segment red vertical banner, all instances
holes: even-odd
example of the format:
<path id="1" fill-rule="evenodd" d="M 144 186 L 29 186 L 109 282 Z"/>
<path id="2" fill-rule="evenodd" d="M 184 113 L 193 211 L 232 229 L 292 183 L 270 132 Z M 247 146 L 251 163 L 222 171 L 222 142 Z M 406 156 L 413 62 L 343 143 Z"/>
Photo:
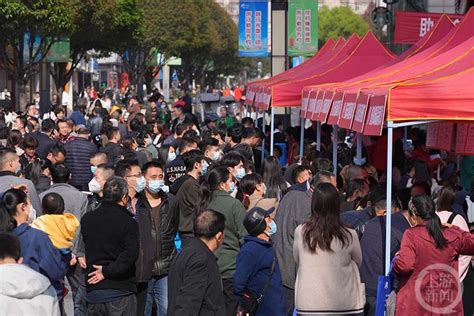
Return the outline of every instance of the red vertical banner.
<path id="1" fill-rule="evenodd" d="M 320 112 L 323 105 L 324 100 L 324 96 L 326 92 L 322 90 L 320 90 L 320 93 L 319 93 L 317 98 L 316 107 L 312 114 L 311 120 L 315 121 Z"/>
<path id="2" fill-rule="evenodd" d="M 369 103 L 369 95 L 365 94 L 360 94 L 358 98 L 354 118 L 351 129 L 356 132 L 361 133 L 362 133 L 365 122 L 367 110 Z"/>
<path id="3" fill-rule="evenodd" d="M 458 123 L 456 127 L 456 136 L 455 153 L 458 154 L 464 154 L 465 150 L 465 147 L 470 124 L 468 123 Z"/>
<path id="4" fill-rule="evenodd" d="M 351 127 L 356 107 L 357 97 L 357 93 L 346 93 L 343 104 L 342 110 L 340 114 L 338 123 L 339 127 L 345 128 L 348 129 Z"/>
<path id="5" fill-rule="evenodd" d="M 428 148 L 437 148 L 437 144 L 439 129 L 439 122 L 434 122 L 436 123 L 431 123 L 427 125 L 426 136 L 426 142 L 425 146 Z"/>
<path id="6" fill-rule="evenodd" d="M 271 102 L 272 91 L 272 89 L 271 87 L 267 87 L 263 89 L 264 93 L 264 98 L 263 102 L 264 104 L 264 108 L 266 111 L 269 107 Z"/>
<path id="7" fill-rule="evenodd" d="M 337 124 L 342 108 L 344 97 L 344 93 L 342 92 L 337 92 L 333 98 L 333 103 L 326 123 L 332 125 Z"/>
<path id="8" fill-rule="evenodd" d="M 326 91 L 326 92 L 324 96 L 324 100 L 318 116 L 317 119 L 319 121 L 323 123 L 325 123 L 329 114 L 330 109 L 333 101 L 334 93 L 333 91 Z"/>
<path id="9" fill-rule="evenodd" d="M 447 151 L 451 151 L 452 149 L 453 141 L 454 123 L 448 122 L 441 122 L 439 123 L 438 134 L 437 143 L 436 147 L 441 150 Z"/>
<path id="10" fill-rule="evenodd" d="M 308 107 L 309 99 L 309 95 L 312 90 L 304 90 L 302 96 L 302 102 L 300 112 L 300 116 L 301 118 L 305 118 Z"/>
<path id="11" fill-rule="evenodd" d="M 386 96 L 385 95 L 381 96 L 371 96 L 370 101 L 370 105 L 367 113 L 367 117 L 365 125 L 364 124 L 363 134 L 369 136 L 381 136 L 385 120 L 386 104 Z"/>
<path id="12" fill-rule="evenodd" d="M 251 106 L 254 104 L 255 94 L 254 89 L 253 91 L 252 87 L 249 87 L 247 92 L 246 93 L 246 97 L 245 104 Z"/>
<path id="13" fill-rule="evenodd" d="M 309 96 L 309 102 L 308 109 L 306 113 L 306 119 L 311 119 L 312 115 L 313 112 L 315 111 L 317 99 L 318 95 L 322 92 L 318 89 L 316 90 L 312 90 Z"/>
<path id="14" fill-rule="evenodd" d="M 464 155 L 474 155 L 474 124 L 469 124 L 464 151 Z"/>

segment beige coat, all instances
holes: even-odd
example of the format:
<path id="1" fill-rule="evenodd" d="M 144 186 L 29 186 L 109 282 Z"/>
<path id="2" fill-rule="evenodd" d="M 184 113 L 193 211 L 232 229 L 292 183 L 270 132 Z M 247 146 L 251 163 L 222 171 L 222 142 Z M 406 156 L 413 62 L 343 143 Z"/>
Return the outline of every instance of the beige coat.
<path id="1" fill-rule="evenodd" d="M 342 248 L 341 243 L 337 240 L 333 240 L 331 246 L 332 252 L 323 251 L 318 249 L 316 254 L 310 252 L 303 243 L 302 225 L 296 227 L 293 248 L 294 258 L 298 267 L 295 288 L 295 303 L 298 315 L 318 314 L 319 315 L 344 315 L 358 313 L 362 313 L 365 303 L 365 288 L 360 279 L 359 268 L 362 262 L 362 255 L 360 246 L 358 236 L 355 230 L 349 229 L 352 239 L 348 247 Z"/>

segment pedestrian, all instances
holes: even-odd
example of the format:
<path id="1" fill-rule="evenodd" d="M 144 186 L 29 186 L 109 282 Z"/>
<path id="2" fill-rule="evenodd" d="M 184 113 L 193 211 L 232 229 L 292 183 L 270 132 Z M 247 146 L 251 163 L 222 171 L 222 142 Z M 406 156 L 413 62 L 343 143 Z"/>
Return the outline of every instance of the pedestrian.
<path id="1" fill-rule="evenodd" d="M 244 225 L 249 234 L 244 238 L 245 242 L 238 254 L 237 261 L 237 267 L 233 277 L 234 294 L 239 298 L 239 311 L 253 315 L 285 315 L 286 311 L 286 303 L 281 280 L 280 270 L 272 244 L 271 237 L 275 234 L 277 229 L 275 222 L 270 218 L 275 208 L 271 208 L 266 210 L 259 207 L 254 207 L 246 215 L 244 221 Z"/>
<path id="2" fill-rule="evenodd" d="M 23 259 L 21 256 L 21 249 L 20 240 L 14 235 L 2 232 L 0 235 L 0 275 L 2 276 L 0 280 L 0 304 L 3 315 L 27 315 L 50 316 L 59 316 L 59 311 L 58 300 L 55 291 L 47 277 L 35 271 L 23 263 Z"/>
<path id="3" fill-rule="evenodd" d="M 20 157 L 20 161 L 22 173 L 25 174 L 26 167 L 31 163 L 37 160 L 38 159 L 36 151 L 38 147 L 38 142 L 33 136 L 29 135 L 28 135 L 24 138 L 23 143 L 24 152 Z"/>
<path id="4" fill-rule="evenodd" d="M 122 147 L 120 146 L 121 140 L 121 136 L 120 131 L 117 127 L 112 127 L 108 129 L 106 133 L 108 141 L 106 145 L 105 146 L 101 148 L 101 152 L 103 152 L 107 154 L 107 158 L 109 163 L 115 164 L 120 160 L 122 155 L 123 151 Z"/>
<path id="5" fill-rule="evenodd" d="M 259 207 L 265 209 L 275 208 L 275 211 L 278 207 L 279 203 L 276 198 L 264 198 L 267 189 L 262 176 L 254 173 L 244 176 L 240 182 L 239 187 L 243 194 L 243 199 L 242 203 L 247 211 L 255 207 Z M 271 216 L 276 217 L 275 216 L 276 213 Z"/>
<path id="6" fill-rule="evenodd" d="M 311 201 L 311 216 L 304 224 L 297 226 L 294 235 L 293 255 L 298 268 L 295 286 L 295 298 L 296 312 L 300 315 L 323 313 L 334 315 L 345 315 L 350 314 L 363 315 L 365 300 L 365 294 L 364 285 L 360 282 L 359 267 L 362 262 L 361 250 L 357 234 L 354 230 L 346 228 L 340 220 L 340 208 L 338 190 L 331 184 L 323 183 L 315 187 Z"/>
<path id="7" fill-rule="evenodd" d="M 10 189 L 4 193 L 0 206 L 0 212 L 4 213 L 3 217 L 8 219 L 10 222 L 11 233 L 19 238 L 21 245 L 21 255 L 23 258 L 23 263 L 31 268 L 47 277 L 55 289 L 62 310 L 62 301 L 64 297 L 64 279 L 69 263 L 71 256 L 67 254 L 62 255 L 60 251 L 54 247 L 47 234 L 28 225 L 28 221 L 31 207 L 31 202 L 24 191 L 17 189 Z"/>
<path id="8" fill-rule="evenodd" d="M 174 241 L 178 228 L 179 214 L 177 208 L 176 198 L 172 195 L 165 192 L 163 168 L 158 162 L 152 161 L 144 165 L 142 171 L 147 183 L 144 194 L 139 197 L 136 207 L 136 218 L 140 233 L 140 253 L 137 270 L 138 288 L 137 299 L 138 305 L 137 314 L 150 316 L 152 312 L 153 303 L 156 303 L 158 316 L 166 316 L 168 307 L 168 274 L 171 263 L 177 253 Z"/>
<path id="9" fill-rule="evenodd" d="M 279 202 L 289 189 L 289 184 L 285 180 L 282 174 L 280 166 L 277 158 L 273 156 L 269 156 L 265 158 L 262 167 L 262 175 L 267 189 L 266 192 L 265 197 L 270 198 L 276 198 Z"/>
<path id="10" fill-rule="evenodd" d="M 166 167 L 165 176 L 165 183 L 171 187 L 174 183 L 177 180 L 186 174 L 186 167 L 182 159 L 182 155 L 192 150 L 199 149 L 197 141 L 190 138 L 182 138 L 180 142 L 179 149 L 179 155 L 177 155 L 175 159 L 169 162 Z M 172 191 L 174 194 L 178 191 Z"/>
<path id="11" fill-rule="evenodd" d="M 85 256 L 87 260 L 86 286 L 87 290 L 86 298 L 87 302 L 87 310 L 90 315 L 132 315 L 136 313 L 137 306 L 135 294 L 137 290 L 135 274 L 135 264 L 139 254 L 139 240 L 138 225 L 126 208 L 129 202 L 128 185 L 122 178 L 114 177 L 105 184 L 103 192 L 103 200 L 100 206 L 95 210 L 85 214 L 81 222 L 81 227 L 85 248 Z"/>
<path id="12" fill-rule="evenodd" d="M 38 156 L 39 157 L 44 159 L 48 155 L 49 149 L 58 142 L 55 140 L 57 132 L 55 128 L 56 127 L 55 122 L 51 119 L 44 119 L 41 124 L 41 130 L 30 135 L 35 138 L 38 142 L 38 146 L 36 151 Z"/>
<path id="13" fill-rule="evenodd" d="M 19 177 L 18 175 L 21 169 L 20 160 L 15 150 L 10 148 L 5 148 L 0 150 L 0 192 L 4 192 L 11 188 L 15 186 L 21 185 L 25 185 L 27 188 L 27 194 L 33 206 L 30 216 L 28 220 L 30 224 L 37 215 L 41 215 L 41 203 L 34 185 L 30 180 L 23 178 Z"/>
<path id="14" fill-rule="evenodd" d="M 409 314 L 418 315 L 429 313 L 433 315 L 442 315 L 442 310 L 448 306 L 451 314 L 463 315 L 463 305 L 461 300 L 456 300 L 456 296 L 460 298 L 462 290 L 460 285 L 458 268 L 460 255 L 474 255 L 474 235 L 462 230 L 456 226 L 448 224 L 443 227 L 440 219 L 436 213 L 434 201 L 428 195 L 420 195 L 412 198 L 409 203 L 410 223 L 414 226 L 404 233 L 399 252 L 394 261 L 393 266 L 393 272 L 401 278 L 400 287 L 396 299 L 395 315 L 405 315 Z M 450 293 L 449 297 L 441 298 L 437 300 L 424 301 L 433 290 L 433 286 L 430 280 L 439 279 L 442 292 Z"/>
<path id="15" fill-rule="evenodd" d="M 214 254 L 219 248 L 223 244 L 225 236 L 224 232 L 226 221 L 225 216 L 216 211 L 210 210 L 205 210 L 197 215 L 193 225 L 194 237 L 190 238 L 188 243 L 177 256 L 172 263 L 169 274 L 168 311 L 168 316 L 196 315 L 201 316 L 222 315 L 226 315 L 226 309 L 223 292 L 221 277 L 217 263 L 217 259 Z"/>
<path id="16" fill-rule="evenodd" d="M 71 172 L 71 178 L 69 183 L 81 191 L 87 191 L 87 186 L 93 175 L 90 168 L 90 157 L 97 152 L 97 146 L 89 140 L 91 133 L 89 129 L 85 127 L 81 127 L 77 130 L 78 137 L 64 145 L 64 148 L 66 152 L 66 157 L 65 164 Z"/>
<path id="17" fill-rule="evenodd" d="M 177 192 L 177 204 L 179 212 L 179 234 L 183 243 L 185 239 L 193 236 L 193 221 L 196 214 L 196 205 L 199 204 L 201 193 L 199 181 L 200 177 L 207 171 L 207 163 L 204 159 L 204 156 L 200 150 L 192 150 L 182 155 L 182 158 L 186 167 L 187 174 L 179 179 L 178 181 L 182 183 Z M 176 186 L 177 182 L 172 186 Z"/>
<path id="18" fill-rule="evenodd" d="M 226 167 L 221 166 L 215 168 L 209 172 L 207 179 L 203 184 L 202 196 L 198 211 L 209 209 L 216 210 L 225 216 L 226 220 L 226 232 L 223 245 L 217 253 L 219 269 L 221 273 L 226 307 L 226 315 L 233 316 L 235 315 L 238 303 L 233 292 L 232 276 L 236 268 L 236 259 L 241 246 L 240 241 L 248 234 L 243 224 L 245 213 L 245 209 L 240 201 L 231 196 L 231 192 L 234 192 L 236 187 L 233 177 Z"/>
<path id="19" fill-rule="evenodd" d="M 146 181 L 142 173 L 138 160 L 131 159 L 133 160 L 122 160 L 116 165 L 115 172 L 116 176 L 124 179 L 128 186 L 129 203 L 126 208 L 134 215 L 136 211 L 136 204 L 141 193 L 145 190 L 146 186 Z"/>
<path id="20" fill-rule="evenodd" d="M 51 176 L 51 168 L 52 166 L 50 160 L 46 159 L 39 158 L 28 166 L 25 171 L 25 175 L 26 179 L 31 180 L 33 183 L 38 194 L 40 194 L 49 189 L 51 186 L 52 181 Z"/>
<path id="21" fill-rule="evenodd" d="M 96 152 L 92 154 L 91 155 L 89 160 L 90 164 L 90 169 L 93 176 L 96 174 L 97 169 L 99 165 L 106 164 L 108 163 L 106 154 L 101 152 Z"/>
<path id="22" fill-rule="evenodd" d="M 63 145 L 70 141 L 74 140 L 76 138 L 70 134 L 74 131 L 74 122 L 71 120 L 67 119 L 63 118 L 65 119 L 58 119 L 57 123 L 58 137 L 57 139 L 59 143 Z"/>

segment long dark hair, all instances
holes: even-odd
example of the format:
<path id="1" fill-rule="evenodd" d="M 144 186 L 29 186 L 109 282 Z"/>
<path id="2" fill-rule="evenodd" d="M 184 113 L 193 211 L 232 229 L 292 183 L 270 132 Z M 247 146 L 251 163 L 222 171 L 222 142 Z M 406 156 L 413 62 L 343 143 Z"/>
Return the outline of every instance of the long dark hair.
<path id="1" fill-rule="evenodd" d="M 170 149 L 171 145 L 163 144 L 162 144 L 160 148 L 158 150 L 158 159 L 163 166 L 167 165 L 168 163 L 169 147 Z"/>
<path id="2" fill-rule="evenodd" d="M 220 166 L 209 171 L 207 175 L 207 179 L 202 181 L 201 186 L 201 201 L 197 205 L 195 210 L 199 213 L 207 209 L 212 200 L 212 193 L 219 189 L 220 184 L 225 182 L 229 179 L 230 173 L 226 167 Z"/>
<path id="3" fill-rule="evenodd" d="M 17 189 L 8 189 L 3 195 L 2 199 L 0 199 L 0 232 L 9 232 L 14 229 L 18 225 L 14 217 L 16 214 L 16 208 L 18 204 L 25 203 L 27 200 L 27 196 L 25 192 L 21 190 Z"/>
<path id="4" fill-rule="evenodd" d="M 314 189 L 311 204 L 311 216 L 309 220 L 303 224 L 303 240 L 305 245 L 311 253 L 316 253 L 318 247 L 324 251 L 333 252 L 331 245 L 333 239 L 339 240 L 343 247 L 347 247 L 352 241 L 352 236 L 346 227 L 345 228 L 340 218 L 340 203 L 338 191 L 332 184 L 326 183 L 321 183 Z"/>
<path id="5" fill-rule="evenodd" d="M 281 172 L 281 169 L 278 161 L 276 157 L 272 156 L 267 156 L 263 162 L 262 169 L 262 175 L 267 188 L 267 191 L 265 197 L 268 198 L 276 198 L 280 200 L 286 192 L 288 188 L 285 180 Z"/>
<path id="6" fill-rule="evenodd" d="M 440 191 L 438 198 L 436 203 L 437 211 L 452 211 L 452 207 L 455 201 L 456 193 L 456 192 L 455 188 L 451 185 L 445 185 Z"/>
<path id="7" fill-rule="evenodd" d="M 254 173 L 253 174 L 249 174 L 243 177 L 240 182 L 239 187 L 243 194 L 243 200 L 242 202 L 246 210 L 247 209 L 248 209 L 250 203 L 249 196 L 253 194 L 254 193 L 256 189 L 256 185 L 264 182 L 262 176 L 258 174 Z"/>
<path id="8" fill-rule="evenodd" d="M 444 237 L 442 231 L 442 226 L 441 221 L 436 212 L 435 205 L 431 197 L 427 195 L 419 195 L 412 198 L 409 204 L 409 210 L 412 215 L 415 215 L 427 221 L 426 227 L 429 234 L 433 239 L 437 248 L 442 249 L 446 247 L 447 241 Z"/>
<path id="9" fill-rule="evenodd" d="M 413 166 L 415 173 L 414 177 L 413 178 L 413 183 L 418 182 L 426 182 L 431 188 L 432 182 L 432 178 L 429 171 L 427 164 L 422 161 L 418 160 L 414 162 L 414 166 Z"/>
<path id="10" fill-rule="evenodd" d="M 40 177 L 43 173 L 44 170 L 51 168 L 52 164 L 51 163 L 48 159 L 38 159 L 34 161 L 26 168 L 26 178 L 32 181 L 35 186 L 38 186 Z"/>

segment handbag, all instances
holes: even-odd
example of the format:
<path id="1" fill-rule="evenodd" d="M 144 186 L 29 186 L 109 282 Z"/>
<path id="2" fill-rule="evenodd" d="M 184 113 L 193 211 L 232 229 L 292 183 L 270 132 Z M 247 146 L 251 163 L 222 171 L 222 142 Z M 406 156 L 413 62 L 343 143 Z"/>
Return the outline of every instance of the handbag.
<path id="1" fill-rule="evenodd" d="M 394 315 L 394 307 L 396 300 L 396 293 L 393 289 L 393 283 L 394 279 L 392 271 L 393 264 L 395 257 L 391 262 L 388 275 L 378 275 L 377 291 L 376 306 L 376 311 L 375 316 L 387 316 Z M 390 315 L 389 310 L 391 313 Z"/>
<path id="2" fill-rule="evenodd" d="M 241 298 L 239 306 L 239 313 L 254 315 L 259 305 L 263 299 L 268 288 L 275 270 L 276 260 L 276 256 L 273 260 L 271 268 L 271 272 L 267 281 L 261 293 L 257 294 L 247 289 L 244 292 Z"/>

